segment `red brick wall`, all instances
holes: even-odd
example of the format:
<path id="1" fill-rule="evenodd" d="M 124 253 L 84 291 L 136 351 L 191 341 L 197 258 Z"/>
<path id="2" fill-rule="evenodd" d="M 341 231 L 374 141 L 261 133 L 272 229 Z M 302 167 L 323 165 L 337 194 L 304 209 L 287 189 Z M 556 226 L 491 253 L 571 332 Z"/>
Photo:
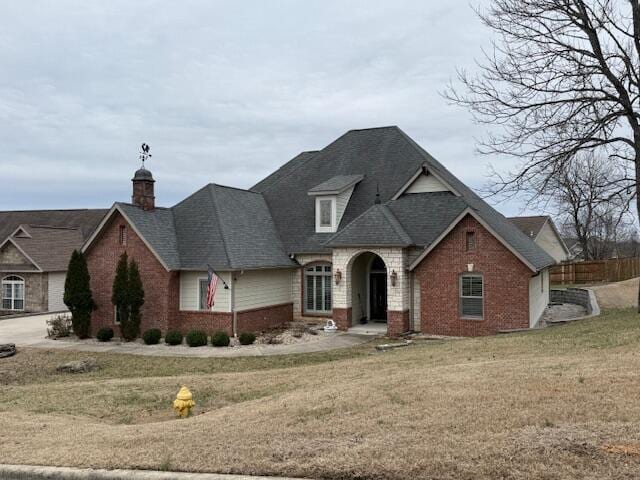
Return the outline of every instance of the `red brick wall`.
<path id="1" fill-rule="evenodd" d="M 293 320 L 293 303 L 285 303 L 287 304 L 276 305 L 267 307 L 263 307 L 242 311 L 237 313 L 237 322 L 238 334 L 245 332 L 258 332 L 268 330 L 272 328 L 281 326 L 284 324 Z"/>
<path id="2" fill-rule="evenodd" d="M 179 330 L 184 334 L 193 329 L 201 330 L 209 334 L 222 329 L 230 335 L 232 334 L 232 314 L 225 312 L 193 311 L 178 311 L 177 314 L 170 319 L 170 328 Z"/>
<path id="3" fill-rule="evenodd" d="M 348 330 L 352 325 L 352 307 L 346 308 L 333 308 L 333 319 L 337 326 L 341 330 Z"/>
<path id="4" fill-rule="evenodd" d="M 126 251 L 130 259 L 135 259 L 139 267 L 145 293 L 145 303 L 142 308 L 142 318 L 141 333 L 150 328 L 158 328 L 165 332 L 169 329 L 177 329 L 186 334 L 189 330 L 198 329 L 210 333 L 221 329 L 232 334 L 232 313 L 197 311 L 179 311 L 179 272 L 168 272 L 120 214 L 116 212 L 103 229 L 86 254 L 87 262 L 91 278 L 91 285 L 93 296 L 98 308 L 92 315 L 92 334 L 105 325 L 113 328 L 118 336 L 120 332 L 114 321 L 114 310 L 111 301 L 112 287 L 117 263 L 122 253 Z M 293 305 L 289 303 L 237 312 L 238 332 L 258 332 L 281 325 L 293 319 Z M 121 225 L 127 225 L 127 245 L 119 245 L 119 229 Z"/>
<path id="5" fill-rule="evenodd" d="M 178 283 L 178 272 L 167 272 L 157 259 L 122 216 L 117 211 L 105 226 L 86 253 L 87 262 L 91 278 L 91 285 L 93 296 L 98 308 L 92 315 L 92 333 L 104 326 L 113 327 L 117 335 L 119 334 L 117 327 L 114 323 L 114 309 L 111 301 L 112 287 L 117 263 L 122 253 L 126 251 L 130 259 L 135 259 L 138 264 L 145 293 L 145 302 L 142 308 L 142 318 L 141 333 L 150 328 L 159 328 L 164 332 L 168 329 L 170 313 L 177 310 L 178 293 L 175 288 Z M 120 225 L 127 225 L 127 238 L 126 245 L 119 245 L 119 229 Z"/>
<path id="6" fill-rule="evenodd" d="M 403 311 L 387 311 L 387 332 L 389 336 L 398 336 L 409 331 L 410 330 L 409 319 L 409 310 Z"/>
<path id="7" fill-rule="evenodd" d="M 462 220 L 420 264 L 415 270 L 416 277 L 420 283 L 421 327 L 423 333 L 462 336 L 494 335 L 498 330 L 522 328 L 529 328 L 529 282 L 532 272 L 514 255 L 469 214 Z M 470 262 L 474 264 L 474 272 L 483 274 L 484 290 L 484 318 L 480 320 L 462 319 L 459 310 L 459 276 L 467 271 L 467 266 Z M 476 231 L 476 248 L 472 251 L 467 253 L 465 235 L 467 231 Z"/>

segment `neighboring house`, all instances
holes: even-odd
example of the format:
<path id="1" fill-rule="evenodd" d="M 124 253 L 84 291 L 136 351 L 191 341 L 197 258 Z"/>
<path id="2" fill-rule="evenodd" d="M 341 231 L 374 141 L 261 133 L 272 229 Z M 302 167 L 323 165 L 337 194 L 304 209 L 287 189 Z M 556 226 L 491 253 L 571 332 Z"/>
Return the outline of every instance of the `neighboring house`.
<path id="1" fill-rule="evenodd" d="M 547 216 L 523 216 L 521 217 L 511 217 L 507 219 L 518 227 L 523 233 L 532 239 L 552 257 L 559 263 L 571 259 L 573 256 L 557 229 L 551 217 Z"/>
<path id="2" fill-rule="evenodd" d="M 221 328 L 231 333 L 262 330 L 301 316 L 332 317 L 342 330 L 364 321 L 385 323 L 391 336 L 412 330 L 445 335 L 481 335 L 536 326 L 549 299 L 548 268 L 556 262 L 531 239 L 481 199 L 396 126 L 349 131 L 319 152 L 303 152 L 249 190 L 209 184 L 170 208 L 155 207 L 154 178 L 144 167 L 134 175 L 132 203 L 115 203 L 83 248 L 86 254 L 97 310 L 93 315 L 93 329 L 114 325 L 116 318 L 110 295 L 117 262 L 124 251 L 139 264 L 145 290 L 142 329 L 200 328 L 210 332 Z M 207 269 L 210 265 L 225 283 L 219 282 L 212 310 L 206 309 Z"/>
<path id="3" fill-rule="evenodd" d="M 67 310 L 63 300 L 64 285 L 68 263 L 73 249 L 79 249 L 108 210 L 43 210 L 41 211 L 14 211 L 0 212 L 0 313 L 7 313 L 59 311 Z"/>

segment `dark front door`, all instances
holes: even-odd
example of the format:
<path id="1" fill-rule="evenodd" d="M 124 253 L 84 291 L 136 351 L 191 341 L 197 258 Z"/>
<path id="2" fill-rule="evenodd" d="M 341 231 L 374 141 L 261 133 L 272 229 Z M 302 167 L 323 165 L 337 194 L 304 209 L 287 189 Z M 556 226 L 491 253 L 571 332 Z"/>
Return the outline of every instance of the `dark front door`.
<path id="1" fill-rule="evenodd" d="M 370 304 L 371 320 L 374 321 L 378 320 L 387 321 L 387 277 L 386 272 L 372 272 L 370 275 Z"/>

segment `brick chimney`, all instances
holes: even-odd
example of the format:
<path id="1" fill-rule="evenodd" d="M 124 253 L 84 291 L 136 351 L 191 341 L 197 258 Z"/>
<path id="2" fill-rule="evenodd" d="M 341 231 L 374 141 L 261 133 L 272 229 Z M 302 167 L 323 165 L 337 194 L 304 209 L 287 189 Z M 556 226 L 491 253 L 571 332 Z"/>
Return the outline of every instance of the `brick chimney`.
<path id="1" fill-rule="evenodd" d="M 140 207 L 144 210 L 153 210 L 155 207 L 154 184 L 155 182 L 150 171 L 144 168 L 144 166 L 136 171 L 133 179 L 132 180 L 133 186 L 132 203 L 135 205 Z"/>

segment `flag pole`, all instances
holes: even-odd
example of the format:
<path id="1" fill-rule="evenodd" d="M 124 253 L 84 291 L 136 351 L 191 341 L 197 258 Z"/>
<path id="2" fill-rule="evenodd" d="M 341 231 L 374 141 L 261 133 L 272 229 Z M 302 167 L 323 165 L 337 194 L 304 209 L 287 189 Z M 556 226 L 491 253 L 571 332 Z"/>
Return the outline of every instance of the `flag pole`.
<path id="1" fill-rule="evenodd" d="M 229 290 L 230 288 L 229 286 L 219 274 L 208 264 L 207 265 L 208 267 L 222 282 L 225 289 Z"/>

